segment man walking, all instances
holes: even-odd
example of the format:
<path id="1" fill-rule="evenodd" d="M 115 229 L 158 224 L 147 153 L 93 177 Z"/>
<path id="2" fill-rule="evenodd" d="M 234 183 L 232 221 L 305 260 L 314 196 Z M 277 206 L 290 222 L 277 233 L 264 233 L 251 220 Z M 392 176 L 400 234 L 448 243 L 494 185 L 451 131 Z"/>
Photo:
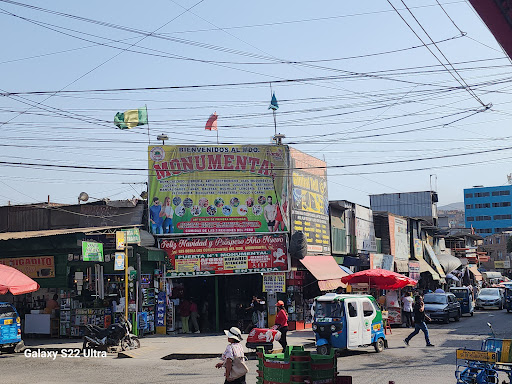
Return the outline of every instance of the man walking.
<path id="1" fill-rule="evenodd" d="M 406 323 L 406 325 L 408 328 L 412 327 L 413 321 L 412 317 L 413 313 L 413 308 L 414 300 L 412 297 L 412 292 L 408 292 L 410 293 L 405 294 L 402 300 L 403 302 L 403 312 Z"/>
<path id="2" fill-rule="evenodd" d="M 429 333 L 424 319 L 431 320 L 425 315 L 424 308 L 424 304 L 423 299 L 419 294 L 415 299 L 415 303 L 413 309 L 415 325 L 415 329 L 405 340 L 404 338 L 404 342 L 408 347 L 410 341 L 414 336 L 418 334 L 420 330 L 424 333 L 426 344 L 426 346 L 431 347 L 435 346 L 430 342 Z"/>

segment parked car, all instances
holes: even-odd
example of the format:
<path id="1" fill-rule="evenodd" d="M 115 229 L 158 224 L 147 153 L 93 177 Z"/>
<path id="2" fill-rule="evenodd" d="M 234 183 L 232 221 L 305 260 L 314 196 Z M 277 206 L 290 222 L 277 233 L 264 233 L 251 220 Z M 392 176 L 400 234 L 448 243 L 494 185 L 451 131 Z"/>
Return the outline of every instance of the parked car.
<path id="1" fill-rule="evenodd" d="M 504 308 L 504 296 L 500 288 L 483 288 L 479 293 L 476 302 L 476 308 L 478 309 L 491 308 L 495 308 L 501 310 Z"/>
<path id="2" fill-rule="evenodd" d="M 461 307 L 454 294 L 450 293 L 429 293 L 424 295 L 425 313 L 433 320 L 437 320 L 449 323 L 451 317 L 456 321 L 458 321 L 462 315 L 461 312 Z"/>

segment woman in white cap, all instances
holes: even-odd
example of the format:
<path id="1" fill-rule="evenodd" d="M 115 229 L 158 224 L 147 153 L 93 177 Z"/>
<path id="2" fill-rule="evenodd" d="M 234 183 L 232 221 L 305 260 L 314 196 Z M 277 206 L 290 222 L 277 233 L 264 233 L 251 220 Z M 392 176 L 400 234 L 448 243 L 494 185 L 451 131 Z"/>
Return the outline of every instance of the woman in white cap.
<path id="1" fill-rule="evenodd" d="M 247 365 L 245 363 L 245 357 L 243 347 L 240 343 L 242 340 L 242 334 L 239 328 L 235 327 L 232 327 L 228 330 L 224 330 L 224 332 L 228 338 L 229 343 L 221 357 L 223 361 L 216 364 L 216 368 L 220 368 L 225 367 L 225 384 L 229 383 L 233 384 L 246 384 L 246 374 L 248 371 Z"/>

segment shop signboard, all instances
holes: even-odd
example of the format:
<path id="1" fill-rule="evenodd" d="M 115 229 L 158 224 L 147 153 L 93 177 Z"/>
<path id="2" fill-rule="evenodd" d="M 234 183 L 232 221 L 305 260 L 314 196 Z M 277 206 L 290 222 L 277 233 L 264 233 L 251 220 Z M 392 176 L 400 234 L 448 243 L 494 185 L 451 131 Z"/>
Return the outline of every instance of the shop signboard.
<path id="1" fill-rule="evenodd" d="M 390 245 L 391 253 L 394 257 L 398 272 L 408 272 L 408 262 L 410 255 L 407 227 L 407 221 L 404 219 L 390 214 L 388 217 L 390 237 Z"/>
<path id="2" fill-rule="evenodd" d="M 379 254 L 375 253 L 371 253 L 370 256 L 370 269 L 383 269 L 391 271 L 395 270 L 394 269 L 394 265 L 393 263 L 394 259 L 393 255 Z"/>
<path id="3" fill-rule="evenodd" d="M 118 271 L 120 270 L 124 270 L 125 264 L 125 253 L 123 252 L 116 252 L 115 255 L 114 266 L 114 270 Z"/>
<path id="4" fill-rule="evenodd" d="M 409 261 L 408 266 L 409 264 L 409 277 L 413 279 L 418 281 L 420 278 L 420 262 L 418 261 Z"/>
<path id="5" fill-rule="evenodd" d="M 287 218 L 288 200 L 287 182 L 288 178 L 288 146 L 263 145 L 183 145 L 181 146 L 149 146 L 149 216 L 151 232 L 155 234 L 180 233 L 193 234 L 250 233 L 257 232 L 264 233 L 288 230 Z"/>
<path id="6" fill-rule="evenodd" d="M 494 261 L 494 268 L 499 269 L 509 269 L 510 267 L 510 261 L 508 260 L 504 260 L 506 261 Z"/>
<path id="7" fill-rule="evenodd" d="M 125 233 L 125 240 L 126 244 L 139 244 L 141 240 L 140 237 L 140 232 L 139 228 L 132 228 L 121 231 Z"/>
<path id="8" fill-rule="evenodd" d="M 268 273 L 263 275 L 263 292 L 272 293 L 286 293 L 286 280 L 285 273 Z"/>
<path id="9" fill-rule="evenodd" d="M 0 264 L 12 267 L 23 273 L 29 277 L 38 279 L 43 278 L 55 278 L 55 271 L 54 256 L 35 256 L 33 257 L 9 258 L 0 258 Z"/>
<path id="10" fill-rule="evenodd" d="M 101 243 L 82 241 L 82 251 L 83 261 L 102 262 L 104 261 L 103 252 L 103 244 Z"/>
<path id="11" fill-rule="evenodd" d="M 371 209 L 359 205 L 355 205 L 355 219 L 356 241 L 356 245 L 358 252 L 376 252 L 377 248 L 375 236 L 375 232 L 373 220 L 373 214 Z"/>
<path id="12" fill-rule="evenodd" d="M 126 233 L 123 231 L 117 231 L 116 234 L 116 250 L 124 250 L 126 246 Z"/>
<path id="13" fill-rule="evenodd" d="M 423 245 L 421 240 L 416 238 L 414 240 L 414 253 L 415 259 L 419 260 L 423 259 Z"/>
<path id="14" fill-rule="evenodd" d="M 290 148 L 290 159 L 292 172 L 291 185 L 292 195 L 291 212 L 291 223 L 292 232 L 301 231 L 305 234 L 308 244 L 308 252 L 320 254 L 330 254 L 330 231 L 328 210 L 329 208 L 327 190 L 327 184 L 326 163 L 323 161 L 292 148 Z"/>
<path id="15" fill-rule="evenodd" d="M 282 272 L 289 270 L 289 261 L 285 234 L 267 234 L 265 235 L 245 235 L 225 237 L 206 237 L 163 239 L 159 241 L 160 248 L 166 252 L 165 259 L 167 272 L 166 276 L 171 278 L 207 275 Z"/>

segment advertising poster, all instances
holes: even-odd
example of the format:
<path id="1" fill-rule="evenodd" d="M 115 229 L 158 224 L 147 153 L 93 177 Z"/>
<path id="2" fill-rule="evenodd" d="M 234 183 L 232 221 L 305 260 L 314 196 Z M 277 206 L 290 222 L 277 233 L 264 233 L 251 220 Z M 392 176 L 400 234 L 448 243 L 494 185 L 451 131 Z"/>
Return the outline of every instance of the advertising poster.
<path id="1" fill-rule="evenodd" d="M 268 273 L 263 275 L 263 288 L 262 292 L 273 293 L 286 293 L 286 280 L 285 273 Z"/>
<path id="2" fill-rule="evenodd" d="M 407 220 L 389 214 L 389 219 L 390 243 L 391 253 L 394 257 L 398 272 L 408 272 L 408 261 L 410 256 L 407 227 Z"/>
<path id="3" fill-rule="evenodd" d="M 286 234 L 270 234 L 266 235 L 250 235 L 226 237 L 160 239 L 160 248 L 166 252 L 165 259 L 167 272 L 166 277 L 183 277 L 205 275 L 228 274 L 264 273 L 273 272 L 286 272 L 289 268 L 287 251 Z"/>
<path id="4" fill-rule="evenodd" d="M 149 146 L 149 216 L 151 232 L 155 234 L 169 234 L 173 233 L 200 234 L 239 233 L 287 231 L 288 192 L 287 188 L 288 170 L 288 147 L 272 145 L 239 145 L 211 146 Z"/>
<path id="5" fill-rule="evenodd" d="M 291 212 L 292 232 L 298 231 L 302 231 L 306 236 L 308 244 L 308 251 L 312 253 L 330 253 L 330 235 L 328 209 L 327 179 L 326 174 L 326 163 L 323 161 L 292 148 L 290 148 L 290 158 L 292 169 L 291 187 L 292 193 Z"/>
<path id="6" fill-rule="evenodd" d="M 114 270 L 117 271 L 124 270 L 125 268 L 125 254 L 122 252 L 116 252 L 115 255 L 114 266 Z"/>
<path id="7" fill-rule="evenodd" d="M 415 280 L 419 280 L 420 278 L 420 265 L 419 261 L 409 261 L 409 277 Z"/>
<path id="8" fill-rule="evenodd" d="M 82 241 L 82 251 L 83 261 L 103 262 L 104 258 L 103 257 L 103 244 L 101 243 Z"/>
<path id="9" fill-rule="evenodd" d="M 379 254 L 375 253 L 371 253 L 370 256 L 370 268 L 373 269 L 383 269 L 391 271 L 395 270 L 394 269 L 394 265 L 393 263 L 394 259 L 393 255 Z"/>
<path id="10" fill-rule="evenodd" d="M 55 278 L 55 271 L 54 256 L 36 256 L 34 257 L 12 258 L 6 258 L 0 259 L 0 264 L 6 265 L 16 269 L 31 278 Z"/>
<path id="11" fill-rule="evenodd" d="M 377 248 L 375 236 L 375 231 L 374 227 L 372 210 L 362 206 L 356 205 L 355 208 L 355 218 L 356 240 L 357 251 L 370 252 L 376 252 Z"/>
<path id="12" fill-rule="evenodd" d="M 414 239 L 414 253 L 415 259 L 419 260 L 423 259 L 423 248 L 422 241 L 419 239 Z"/>

